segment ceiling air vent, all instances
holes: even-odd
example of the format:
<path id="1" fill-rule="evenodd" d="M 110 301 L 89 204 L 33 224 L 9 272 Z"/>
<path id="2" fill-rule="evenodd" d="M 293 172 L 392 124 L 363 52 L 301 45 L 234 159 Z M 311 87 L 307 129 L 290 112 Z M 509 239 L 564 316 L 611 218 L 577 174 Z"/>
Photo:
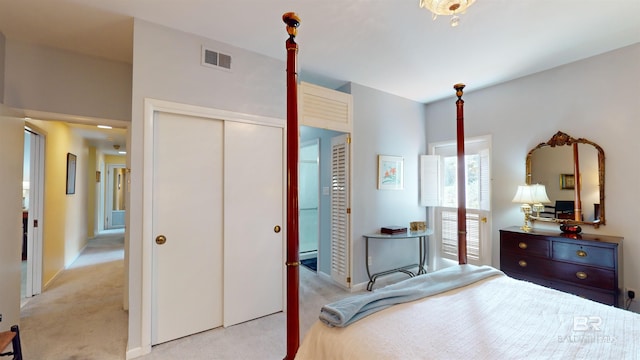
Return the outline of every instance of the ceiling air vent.
<path id="1" fill-rule="evenodd" d="M 220 53 L 216 51 L 202 47 L 202 65 L 216 68 L 226 70 L 231 70 L 231 55 Z"/>

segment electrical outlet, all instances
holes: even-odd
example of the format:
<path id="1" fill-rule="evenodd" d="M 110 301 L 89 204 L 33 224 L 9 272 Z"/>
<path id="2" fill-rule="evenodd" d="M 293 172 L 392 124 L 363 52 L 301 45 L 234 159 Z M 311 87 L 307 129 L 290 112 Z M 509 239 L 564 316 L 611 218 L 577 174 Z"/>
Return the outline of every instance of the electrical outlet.
<path id="1" fill-rule="evenodd" d="M 367 262 L 368 260 L 368 265 L 371 266 L 372 264 L 372 256 L 369 256 Z"/>
<path id="2" fill-rule="evenodd" d="M 635 289 L 627 288 L 625 294 L 625 296 L 629 299 L 634 299 L 635 297 L 636 292 Z"/>

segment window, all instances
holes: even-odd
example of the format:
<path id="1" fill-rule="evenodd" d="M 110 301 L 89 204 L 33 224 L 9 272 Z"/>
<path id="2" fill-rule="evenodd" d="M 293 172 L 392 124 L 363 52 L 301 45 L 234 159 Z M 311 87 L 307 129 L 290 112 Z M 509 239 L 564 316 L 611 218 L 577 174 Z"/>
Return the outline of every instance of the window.
<path id="1" fill-rule="evenodd" d="M 455 140 L 450 142 L 440 143 L 432 145 L 432 154 L 423 161 L 421 195 L 429 196 L 429 199 L 421 199 L 422 205 L 434 207 L 433 218 L 435 239 L 438 241 L 439 255 L 443 258 L 457 261 L 457 245 L 458 241 L 457 220 L 457 153 Z M 467 224 L 467 254 L 469 263 L 478 264 L 491 264 L 488 218 L 490 213 L 490 135 L 478 138 L 469 139 L 465 140 L 465 165 Z"/>

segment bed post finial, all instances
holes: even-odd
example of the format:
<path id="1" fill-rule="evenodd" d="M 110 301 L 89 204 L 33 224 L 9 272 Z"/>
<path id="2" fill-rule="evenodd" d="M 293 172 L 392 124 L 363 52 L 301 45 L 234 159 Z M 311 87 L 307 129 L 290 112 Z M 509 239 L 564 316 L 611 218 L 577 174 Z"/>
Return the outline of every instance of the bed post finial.
<path id="1" fill-rule="evenodd" d="M 457 112 L 457 158 L 458 194 L 458 211 L 457 215 L 458 231 L 458 261 L 460 265 L 467 263 L 467 242 L 466 219 L 466 181 L 465 176 L 464 123 L 464 117 L 463 112 L 464 102 L 462 99 L 464 84 L 460 83 L 454 85 L 458 99 L 456 102 Z"/>
<path id="2" fill-rule="evenodd" d="M 298 194 L 299 133 L 298 118 L 297 85 L 297 58 L 298 46 L 295 41 L 297 29 L 300 24 L 300 18 L 293 12 L 287 12 L 282 16 L 289 37 L 286 41 L 287 59 L 286 77 L 287 91 L 287 124 L 286 128 L 287 150 L 287 161 L 286 165 L 287 177 L 287 216 L 286 277 L 286 305 L 287 309 L 286 326 L 286 359 L 293 360 L 299 347 L 299 246 L 299 228 L 298 215 L 299 211 Z"/>
<path id="3" fill-rule="evenodd" d="M 288 39 L 293 40 L 297 34 L 297 28 L 299 27 L 300 23 L 300 19 L 295 12 L 288 12 L 284 14 L 282 18 L 286 25 L 287 25 L 286 30 L 290 37 L 291 38 Z"/>
<path id="4" fill-rule="evenodd" d="M 456 95 L 458 98 L 458 99 L 462 101 L 463 89 L 465 88 L 465 84 L 459 83 L 454 85 L 454 89 L 456 90 Z"/>

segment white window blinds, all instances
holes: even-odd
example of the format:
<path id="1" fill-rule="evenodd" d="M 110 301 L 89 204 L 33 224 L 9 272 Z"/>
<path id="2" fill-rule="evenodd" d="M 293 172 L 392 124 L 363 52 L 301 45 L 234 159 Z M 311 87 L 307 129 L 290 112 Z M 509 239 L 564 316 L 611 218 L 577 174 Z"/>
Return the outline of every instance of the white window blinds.
<path id="1" fill-rule="evenodd" d="M 458 252 L 458 239 L 457 216 L 457 209 L 455 210 L 443 210 L 441 222 L 442 230 L 442 256 L 453 260 L 457 260 Z M 467 229 L 467 257 L 470 262 L 480 262 L 480 214 L 474 213 L 468 211 L 466 215 L 467 219 L 466 223 Z"/>

